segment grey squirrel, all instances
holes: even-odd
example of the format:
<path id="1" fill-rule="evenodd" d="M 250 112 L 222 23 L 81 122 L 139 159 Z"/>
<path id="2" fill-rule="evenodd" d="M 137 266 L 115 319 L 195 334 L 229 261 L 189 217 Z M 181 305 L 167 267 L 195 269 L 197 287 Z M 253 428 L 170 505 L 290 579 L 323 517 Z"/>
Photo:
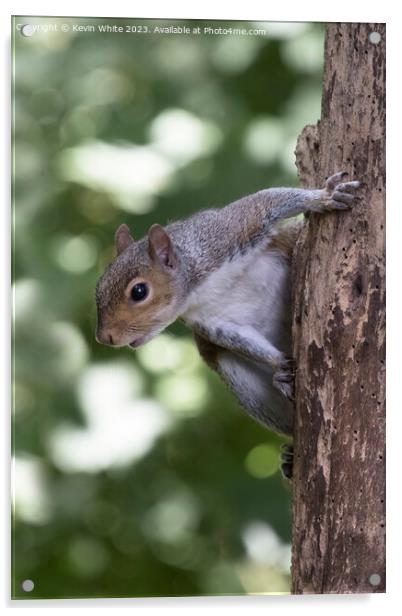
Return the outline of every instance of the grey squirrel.
<path id="1" fill-rule="evenodd" d="M 164 226 L 153 224 L 146 237 L 135 242 L 127 225 L 122 224 L 115 233 L 116 257 L 97 283 L 96 296 L 98 319 L 96 338 L 98 342 L 116 347 L 129 346 L 135 349 L 150 340 L 176 320 L 181 319 L 193 332 L 200 354 L 210 368 L 217 372 L 249 415 L 268 428 L 288 436 L 292 435 L 294 405 L 293 398 L 294 369 L 291 357 L 291 328 L 290 265 L 293 251 L 303 220 L 283 221 L 302 213 L 335 211 L 349 209 L 355 200 L 355 191 L 361 184 L 357 181 L 342 182 L 348 173 L 340 172 L 328 178 L 323 189 L 309 190 L 289 188 L 265 189 L 220 208 L 203 210 L 187 218 Z M 292 450 L 288 447 L 283 454 L 283 473 L 290 478 L 292 470 Z"/>

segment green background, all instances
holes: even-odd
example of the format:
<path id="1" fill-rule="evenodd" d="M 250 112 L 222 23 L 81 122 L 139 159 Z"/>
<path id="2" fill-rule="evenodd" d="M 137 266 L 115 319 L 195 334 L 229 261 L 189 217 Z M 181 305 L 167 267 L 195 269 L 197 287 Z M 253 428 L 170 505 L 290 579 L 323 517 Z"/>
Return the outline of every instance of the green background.
<path id="1" fill-rule="evenodd" d="M 142 237 L 153 222 L 165 223 L 209 206 L 219 206 L 267 186 L 296 184 L 293 150 L 299 131 L 319 117 L 323 48 L 323 25 L 215 22 L 214 26 L 264 29 L 265 35 L 225 36 L 153 34 L 154 26 L 179 25 L 172 21 L 16 17 L 13 26 L 13 185 L 14 275 L 13 598 L 144 596 L 289 592 L 291 494 L 278 469 L 280 439 L 249 419 L 213 373 L 201 364 L 188 330 L 177 324 L 138 351 L 102 347 L 94 341 L 95 319 L 94 289 L 96 281 L 113 255 L 113 233 L 119 224 L 126 221 L 136 238 Z M 96 27 L 103 24 L 148 26 L 149 32 L 99 33 Z M 31 36 L 21 36 L 17 23 L 43 26 Z M 95 32 L 73 32 L 73 24 L 95 26 Z M 24 579 L 35 582 L 31 593 L 21 589 Z M 203 29 L 208 22 L 180 22 Z"/>

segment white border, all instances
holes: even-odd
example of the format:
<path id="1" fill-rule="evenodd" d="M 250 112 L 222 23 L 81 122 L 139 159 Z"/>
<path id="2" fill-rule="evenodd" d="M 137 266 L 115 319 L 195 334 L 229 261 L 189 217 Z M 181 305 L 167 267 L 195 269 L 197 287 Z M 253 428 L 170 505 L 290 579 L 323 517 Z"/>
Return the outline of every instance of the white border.
<path id="1" fill-rule="evenodd" d="M 364 595 L 283 597 L 210 597 L 190 599 L 131 599 L 36 601 L 10 601 L 9 514 L 9 433 L 9 378 L 10 374 L 9 333 L 10 311 L 8 299 L 1 301 L 1 321 L 0 390 L 3 394 L 3 421 L 1 442 L 3 446 L 3 467 L 0 473 L 2 505 L 1 543 L 3 547 L 0 572 L 1 602 L 5 608 L 14 610 L 51 608 L 55 610 L 66 608 L 75 612 L 103 608 L 113 612 L 117 607 L 130 608 L 143 613 L 158 612 L 214 610 L 242 613 L 247 609 L 285 613 L 294 608 L 302 615 L 323 609 L 329 614 L 341 611 L 368 616 L 386 608 L 396 612 L 400 602 L 398 592 L 400 585 L 401 557 L 400 462 L 398 455 L 401 444 L 401 402 L 397 387 L 400 376 L 400 304 L 401 259 L 400 250 L 402 231 L 400 223 L 402 205 L 396 181 L 400 174 L 401 146 L 401 110 L 399 80 L 401 51 L 400 12 L 396 3 L 391 0 L 356 2 L 340 0 L 332 4 L 309 0 L 272 3 L 255 0 L 248 0 L 240 6 L 231 3 L 203 0 L 196 6 L 182 0 L 152 1 L 141 3 L 114 1 L 111 5 L 73 0 L 55 3 L 44 1 L 10 3 L 6 0 L 2 4 L 0 26 L 2 30 L 4 55 L 1 67 L 3 72 L 1 104 L 4 109 L 0 171 L 3 189 L 3 201 L 1 225 L 1 298 L 9 298 L 10 226 L 9 204 L 10 168 L 9 135 L 10 107 L 9 101 L 10 15 L 47 15 L 106 16 L 180 18 L 240 19 L 287 21 L 334 21 L 387 22 L 387 113 L 388 119 L 387 146 L 387 247 L 388 331 L 393 334 L 388 337 L 387 368 L 388 427 L 387 434 L 388 464 L 387 526 L 388 530 L 387 577 L 387 595 Z"/>
<path id="2" fill-rule="evenodd" d="M 385 21 L 396 11 L 390 2 L 384 1 L 380 3 L 373 2 L 353 3 L 348 0 L 337 0 L 335 7 L 331 9 L 323 2 L 306 0 L 302 2 L 294 0 L 275 3 L 267 3 L 260 0 L 249 0 L 240 4 L 223 2 L 219 3 L 215 0 L 204 0 L 196 4 L 183 0 L 171 0 L 167 2 L 152 0 L 142 3 L 119 0 L 113 1 L 110 6 L 105 3 L 101 5 L 97 2 L 80 2 L 76 0 L 65 2 L 52 3 L 47 0 L 38 0 L 34 3 L 25 0 L 12 3 L 12 14 L 23 15 L 98 16 L 105 17 L 118 16 L 122 17 L 197 18 L 234 20 L 239 19 L 253 20 L 260 19 L 275 21 Z"/>

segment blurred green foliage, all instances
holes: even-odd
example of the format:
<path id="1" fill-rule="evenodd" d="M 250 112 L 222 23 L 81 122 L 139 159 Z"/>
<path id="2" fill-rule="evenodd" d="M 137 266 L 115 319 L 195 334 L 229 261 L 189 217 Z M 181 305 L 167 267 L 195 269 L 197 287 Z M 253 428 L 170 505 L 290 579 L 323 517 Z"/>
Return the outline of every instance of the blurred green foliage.
<path id="1" fill-rule="evenodd" d="M 319 117 L 324 28 L 320 24 L 218 23 L 213 26 L 263 28 L 266 35 L 252 36 L 162 35 L 149 33 L 100 33 L 97 29 L 106 19 L 15 18 L 13 39 L 14 83 L 14 359 L 13 596 L 18 598 L 105 597 L 287 592 L 289 587 L 290 493 L 278 472 L 279 439 L 248 418 L 214 374 L 202 365 L 187 330 L 177 325 L 135 353 L 126 349 L 112 350 L 95 344 L 94 286 L 104 267 L 113 257 L 113 233 L 120 222 L 127 222 L 138 239 L 152 223 L 179 218 L 205 207 L 220 205 L 270 185 L 290 185 L 296 182 L 293 155 L 296 137 L 305 124 Z M 178 22 L 108 20 L 112 25 L 173 25 Z M 41 27 L 31 36 L 22 36 L 16 25 L 28 23 Z M 73 24 L 95 26 L 95 32 L 74 32 Z M 24 579 L 35 582 L 31 593 L 21 589 Z M 189 27 L 204 26 L 207 22 L 185 22 Z"/>

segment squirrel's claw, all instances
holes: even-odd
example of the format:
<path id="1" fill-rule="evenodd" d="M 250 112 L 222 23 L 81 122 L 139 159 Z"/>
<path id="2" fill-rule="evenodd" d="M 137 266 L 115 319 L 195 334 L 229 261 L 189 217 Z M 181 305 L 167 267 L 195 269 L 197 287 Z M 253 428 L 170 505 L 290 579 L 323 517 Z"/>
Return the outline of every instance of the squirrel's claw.
<path id="1" fill-rule="evenodd" d="M 327 200 L 325 206 L 326 209 L 331 210 L 343 210 L 350 209 L 354 203 L 359 199 L 354 192 L 362 186 L 361 182 L 357 181 L 343 182 L 341 181 L 349 174 L 343 171 L 335 174 L 326 180 L 324 191 L 327 193 Z"/>
<path id="2" fill-rule="evenodd" d="M 293 445 L 286 443 L 281 446 L 282 451 L 280 456 L 281 462 L 281 469 L 282 473 L 286 479 L 291 480 L 293 477 Z"/>
<path id="3" fill-rule="evenodd" d="M 283 360 L 275 372 L 273 376 L 273 385 L 287 398 L 292 401 L 294 401 L 294 386 L 295 370 L 294 361 L 290 358 Z"/>
<path id="4" fill-rule="evenodd" d="M 327 179 L 325 184 L 325 188 L 328 192 L 332 192 L 335 188 L 345 177 L 349 175 L 347 171 L 342 171 L 334 174 L 328 178 Z"/>

